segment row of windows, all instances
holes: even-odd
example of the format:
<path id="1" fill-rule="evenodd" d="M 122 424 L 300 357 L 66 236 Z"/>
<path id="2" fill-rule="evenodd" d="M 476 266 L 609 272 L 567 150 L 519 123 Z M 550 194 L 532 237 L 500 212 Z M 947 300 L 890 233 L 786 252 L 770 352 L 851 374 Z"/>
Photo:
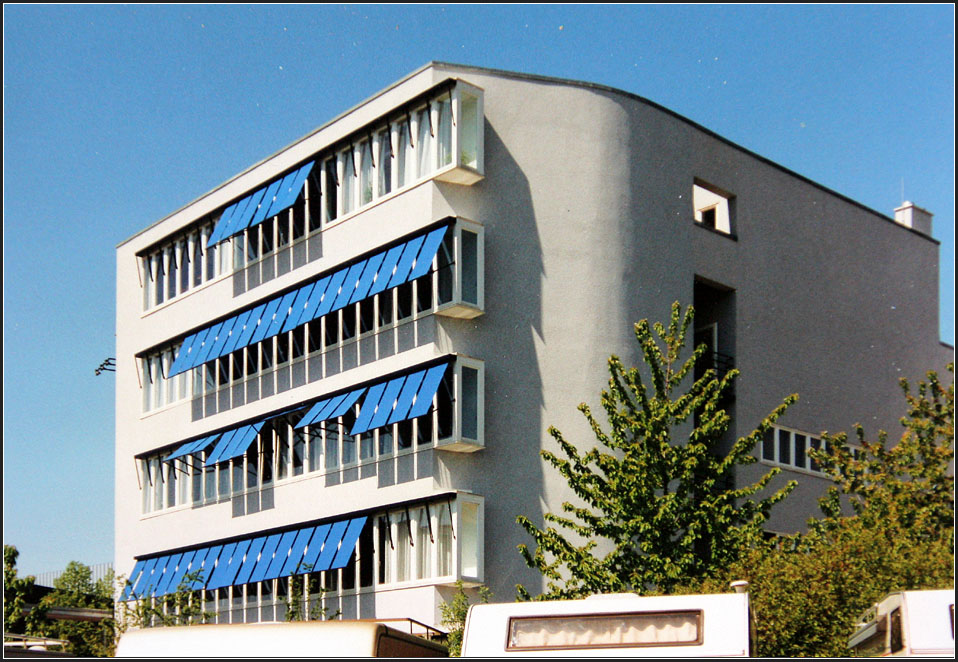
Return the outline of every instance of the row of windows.
<path id="1" fill-rule="evenodd" d="M 461 82 L 453 90 L 433 99 L 374 130 L 356 144 L 327 156 L 320 156 L 305 183 L 302 195 L 291 208 L 209 248 L 206 244 L 214 225 L 208 222 L 182 237 L 166 242 L 140 258 L 143 281 L 143 309 L 148 310 L 225 273 L 248 270 L 242 292 L 310 260 L 303 245 L 304 259 L 272 262 L 268 257 L 286 255 L 290 246 L 299 245 L 327 224 L 383 197 L 453 167 L 464 167 L 477 173 L 482 172 L 482 92 Z M 453 177 L 453 181 L 473 182 Z"/>
<path id="2" fill-rule="evenodd" d="M 155 307 L 224 274 L 233 271 L 232 256 L 228 242 L 222 242 L 210 247 L 206 246 L 215 224 L 208 220 L 186 234 L 166 243 L 147 255 L 140 258 L 143 309 L 147 310 Z"/>
<path id="3" fill-rule="evenodd" d="M 822 438 L 805 433 L 786 429 L 773 425 L 764 435 L 761 460 L 790 468 L 821 473 L 820 465 L 808 454 L 810 449 L 822 449 Z"/>
<path id="4" fill-rule="evenodd" d="M 346 566 L 340 569 L 292 576 L 211 590 L 196 591 L 193 596 L 209 614 L 208 622 L 234 623 L 288 620 L 298 604 L 300 618 L 307 620 L 322 618 L 324 607 L 328 618 L 334 616 L 341 597 L 380 587 L 395 587 L 425 581 L 482 581 L 482 501 L 462 495 L 457 499 L 413 506 L 380 513 L 371 517 L 361 534 Z M 153 597 L 155 605 L 169 612 L 172 601 Z M 354 618 L 367 614 L 346 614 Z"/>
<path id="5" fill-rule="evenodd" d="M 426 447 L 465 444 L 482 445 L 482 364 L 460 357 L 453 369 L 447 371 L 434 397 L 431 410 L 424 416 L 391 424 L 356 435 L 349 435 L 360 409 L 359 403 L 343 416 L 299 429 L 293 427 L 303 415 L 303 411 L 277 417 L 266 422 L 253 442 L 243 455 L 207 467 L 203 465 L 213 450 L 213 445 L 196 453 L 166 462 L 162 459 L 168 452 L 140 458 L 142 513 L 149 513 L 184 506 L 197 506 L 216 503 L 238 495 L 272 486 L 276 482 L 307 474 L 325 475 L 343 468 L 370 463 L 376 463 Z"/>
<path id="6" fill-rule="evenodd" d="M 459 316 L 472 316 L 479 313 L 483 307 L 481 229 L 461 221 L 444 238 L 435 258 L 430 273 L 416 280 L 385 291 L 286 332 L 241 349 L 171 378 L 166 377 L 178 351 L 179 346 L 141 357 L 144 413 L 187 399 L 221 394 L 231 402 L 211 402 L 211 413 L 230 408 L 234 386 L 245 385 L 242 393 L 235 393 L 238 405 L 287 389 L 294 384 L 288 378 L 283 385 L 279 373 L 291 365 L 312 361 L 320 364 L 305 366 L 303 381 L 310 381 L 338 371 L 333 368 L 357 365 L 364 361 L 356 341 L 437 312 Z M 398 347 L 374 351 L 373 359 L 394 353 Z M 328 371 L 326 363 L 334 358 L 336 363 Z M 344 356 L 329 356 L 338 349 Z"/>

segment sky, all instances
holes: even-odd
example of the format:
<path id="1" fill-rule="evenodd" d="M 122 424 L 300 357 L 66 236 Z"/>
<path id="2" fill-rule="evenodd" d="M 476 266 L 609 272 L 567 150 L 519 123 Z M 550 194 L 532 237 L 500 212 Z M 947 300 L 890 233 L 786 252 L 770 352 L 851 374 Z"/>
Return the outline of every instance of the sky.
<path id="1" fill-rule="evenodd" d="M 86 5 L 3 5 L 3 542 L 18 547 L 20 575 L 60 570 L 71 560 L 92 564 L 113 561 L 114 377 L 93 370 L 114 353 L 116 245 L 432 60 L 600 83 L 645 97 L 776 163 L 888 216 L 906 199 L 934 213 L 933 235 L 940 243 L 940 331 L 942 341 L 954 345 L 954 23 L 953 5 Z"/>

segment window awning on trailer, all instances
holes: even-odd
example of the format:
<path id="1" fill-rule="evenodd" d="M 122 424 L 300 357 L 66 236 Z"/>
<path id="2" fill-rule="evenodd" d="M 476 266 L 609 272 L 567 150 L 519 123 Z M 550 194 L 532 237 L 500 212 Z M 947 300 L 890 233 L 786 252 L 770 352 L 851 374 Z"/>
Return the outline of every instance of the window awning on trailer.
<path id="1" fill-rule="evenodd" d="M 324 315 L 365 299 L 385 290 L 419 278 L 428 273 L 448 228 L 443 226 L 329 274 L 313 282 L 240 313 L 228 319 L 197 331 L 185 338 L 169 371 L 168 378 L 252 344 L 290 330 Z"/>
<path id="2" fill-rule="evenodd" d="M 345 414 L 361 397 L 365 395 L 355 422 L 349 434 L 354 435 L 389 424 L 422 416 L 428 412 L 448 365 L 444 363 L 436 366 L 384 381 L 321 400 L 313 405 L 294 427 L 298 429 L 310 425 L 318 425 L 325 421 Z"/>
<path id="3" fill-rule="evenodd" d="M 182 587 L 189 590 L 212 589 L 249 583 L 281 577 L 342 568 L 348 563 L 367 520 L 366 515 L 329 523 L 308 526 L 279 533 L 249 537 L 224 544 L 218 544 L 137 561 L 121 598 L 122 601 L 160 596 L 175 592 Z M 192 578 L 188 585 L 183 583 L 188 574 Z"/>
<path id="4" fill-rule="evenodd" d="M 314 164 L 310 162 L 272 182 L 225 208 L 208 241 L 207 248 L 219 242 L 280 213 L 290 207 L 295 203 Z"/>

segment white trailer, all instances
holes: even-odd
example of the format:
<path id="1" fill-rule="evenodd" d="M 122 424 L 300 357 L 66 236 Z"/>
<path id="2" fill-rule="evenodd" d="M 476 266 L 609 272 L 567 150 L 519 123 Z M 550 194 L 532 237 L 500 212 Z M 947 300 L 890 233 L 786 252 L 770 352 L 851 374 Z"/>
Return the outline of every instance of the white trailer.
<path id="1" fill-rule="evenodd" d="M 744 582 L 737 582 L 736 593 L 703 595 L 658 596 L 643 597 L 633 594 L 598 595 L 579 600 L 529 602 L 473 605 L 468 612 L 462 649 L 462 657 L 502 657 L 525 656 L 574 657 L 592 656 L 611 657 L 746 657 L 750 655 L 750 628 L 749 601 Z"/>
<path id="2" fill-rule="evenodd" d="M 918 656 L 955 658 L 954 630 L 954 613 L 955 593 L 953 589 L 906 591 L 891 593 L 865 613 L 855 633 L 848 642 L 848 647 L 858 656 Z"/>

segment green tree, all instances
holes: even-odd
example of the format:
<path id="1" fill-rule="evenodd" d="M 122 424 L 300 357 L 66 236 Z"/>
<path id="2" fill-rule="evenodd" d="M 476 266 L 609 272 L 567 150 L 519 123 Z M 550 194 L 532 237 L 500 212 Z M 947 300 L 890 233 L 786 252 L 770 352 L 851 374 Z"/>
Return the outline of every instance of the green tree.
<path id="1" fill-rule="evenodd" d="M 452 599 L 440 604 L 441 624 L 448 629 L 446 643 L 450 657 L 459 657 L 461 653 L 466 619 L 471 602 L 465 591 L 461 580 L 456 581 L 456 591 Z M 491 591 L 485 586 L 479 586 L 477 599 L 479 604 L 488 603 L 491 597 Z"/>
<path id="2" fill-rule="evenodd" d="M 29 617 L 31 634 L 50 636 L 69 641 L 68 653 L 84 657 L 103 657 L 112 655 L 114 649 L 115 623 L 112 617 L 96 621 L 74 620 L 54 620 L 45 618 L 50 609 L 58 607 L 99 609 L 113 611 L 112 576 L 93 582 L 91 569 L 82 563 L 71 561 L 60 576 L 54 580 L 54 590 L 42 598 Z"/>
<path id="3" fill-rule="evenodd" d="M 606 433 L 586 403 L 579 406 L 600 445 L 583 454 L 554 427 L 548 429 L 566 458 L 545 450 L 540 454 L 561 473 L 584 506 L 563 503 L 563 514 L 546 513 L 545 520 L 560 527 L 540 529 L 526 516 L 517 520 L 535 541 L 535 552 L 522 544 L 518 547 L 527 564 L 546 576 L 548 589 L 539 599 L 572 598 L 603 592 L 668 592 L 680 583 L 709 575 L 733 562 L 751 542 L 761 537 L 761 528 L 773 506 L 785 498 L 794 487 L 794 482 L 756 502 L 751 498 L 766 487 L 779 470 L 773 468 L 755 484 L 733 488 L 735 467 L 756 462 L 751 453 L 766 431 L 798 396 L 789 396 L 750 433 L 723 450 L 723 440 L 731 422 L 722 404 L 738 373 L 734 369 L 722 375 L 712 368 L 694 380 L 694 367 L 707 351 L 703 344 L 682 360 L 687 333 L 694 316 L 690 306 L 683 315 L 679 303 L 674 303 L 668 328 L 642 320 L 633 328 L 649 377 L 648 385 L 639 368 L 625 368 L 617 356 L 609 358 L 610 385 L 600 394 L 609 429 Z M 600 554 L 597 540 L 606 540 L 611 551 Z M 516 587 L 521 600 L 532 597 L 522 585 Z M 560 529 L 575 535 L 582 543 L 566 537 Z"/>
<path id="4" fill-rule="evenodd" d="M 758 655 L 768 657 L 845 655 L 847 642 L 860 615 L 883 596 L 894 591 L 954 587 L 954 486 L 948 470 L 953 457 L 954 386 L 943 387 L 935 373 L 928 373 L 928 382 L 920 382 L 914 396 L 905 380 L 901 383 L 909 407 L 901 422 L 905 430 L 898 444 L 887 449 L 887 434 L 879 432 L 877 441 L 867 441 L 860 425 L 855 426 L 858 450 L 850 446 L 845 435 L 824 435 L 825 448 L 811 453 L 836 484 L 821 501 L 823 517 L 809 521 L 809 531 L 751 549 L 720 578 L 683 587 L 685 591 L 721 592 L 732 578 L 749 580 Z"/>
<path id="5" fill-rule="evenodd" d="M 16 566 L 19 552 L 15 546 L 5 544 L 3 548 L 4 556 L 4 571 L 3 580 L 4 602 L 4 633 L 27 634 L 27 624 L 23 611 L 28 603 L 28 598 L 33 591 L 35 578 L 31 575 L 24 578 L 19 578 Z"/>

